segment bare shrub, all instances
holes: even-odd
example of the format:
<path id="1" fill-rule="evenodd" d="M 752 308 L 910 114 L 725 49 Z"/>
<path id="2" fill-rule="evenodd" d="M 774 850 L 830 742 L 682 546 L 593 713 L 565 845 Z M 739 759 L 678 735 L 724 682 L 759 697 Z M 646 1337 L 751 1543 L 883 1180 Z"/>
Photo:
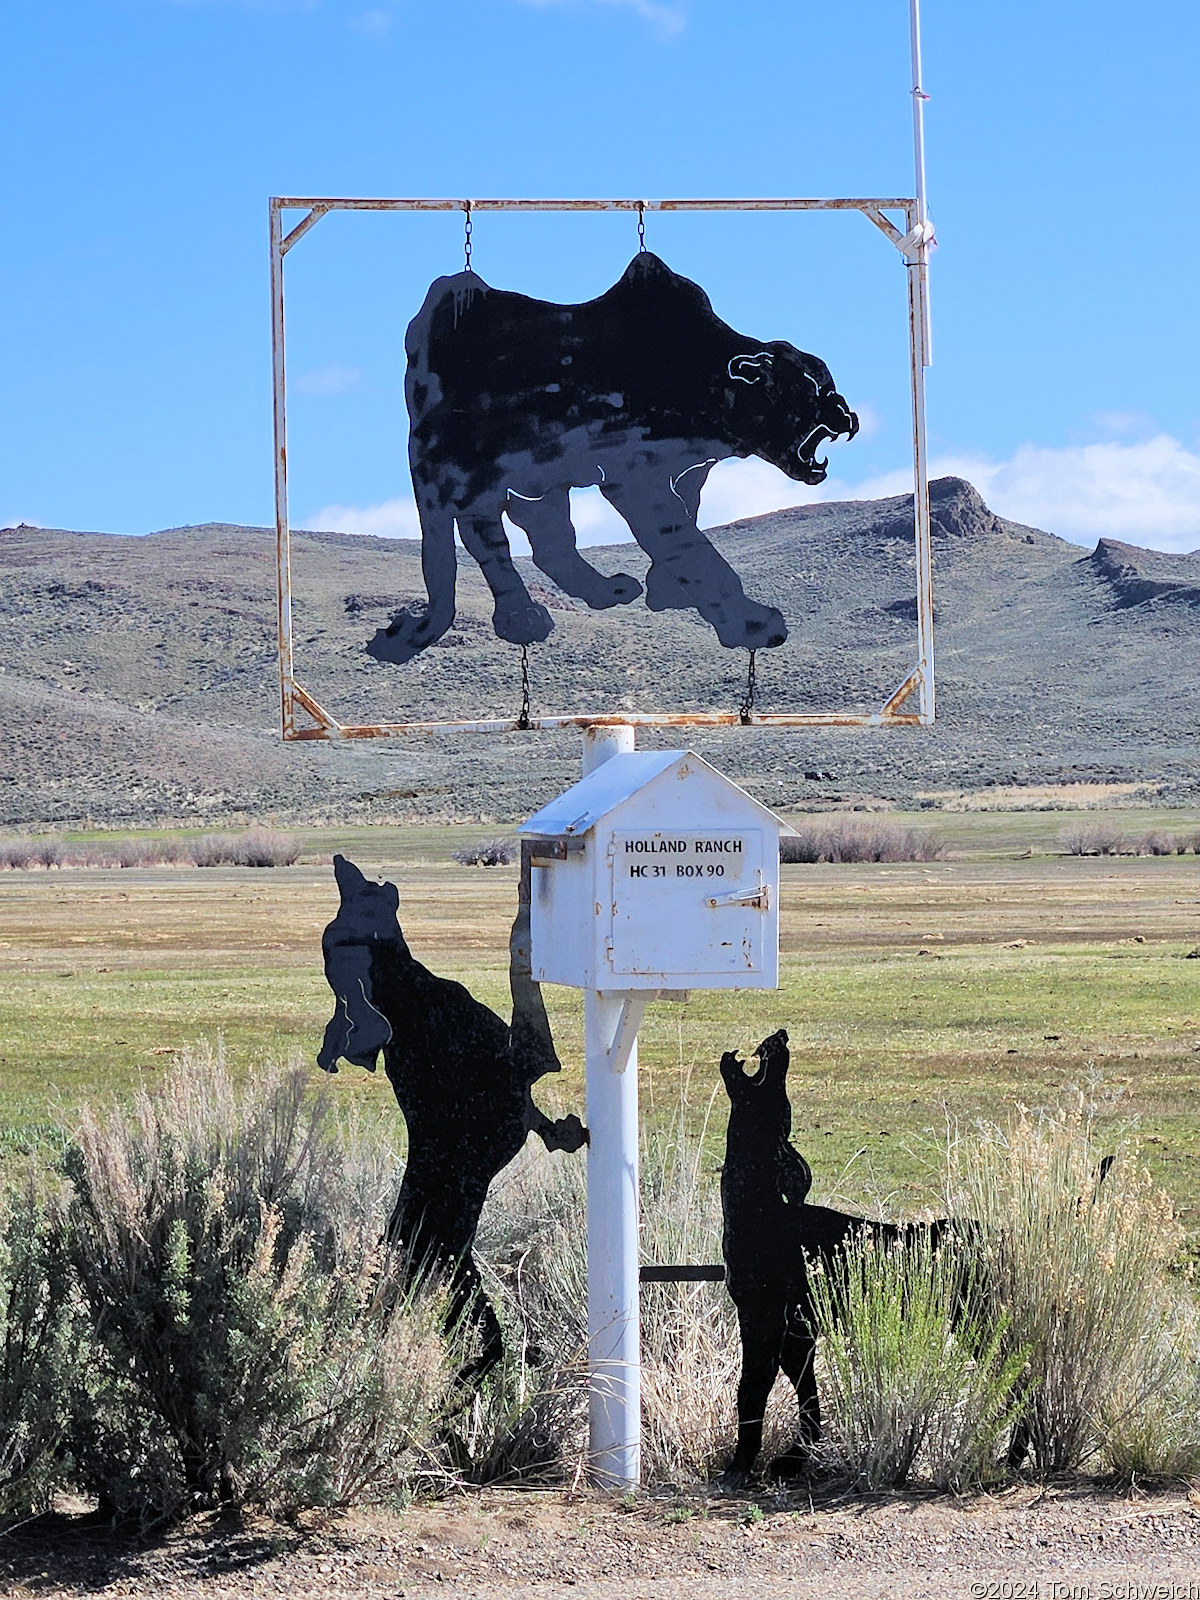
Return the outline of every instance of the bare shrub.
<path id="1" fill-rule="evenodd" d="M 163 837 L 155 839 L 142 841 L 145 849 L 145 864 L 176 864 L 191 861 L 185 839 L 174 837 Z"/>
<path id="2" fill-rule="evenodd" d="M 34 864 L 36 847 L 32 841 L 24 840 L 14 840 L 0 843 L 0 866 L 14 870 L 26 870 Z"/>
<path id="3" fill-rule="evenodd" d="M 1175 842 L 1172 836 L 1163 830 L 1159 829 L 1148 832 L 1139 839 L 1134 847 L 1134 854 L 1150 856 L 1166 856 L 1175 853 Z"/>
<path id="4" fill-rule="evenodd" d="M 38 865 L 48 868 L 61 865 L 63 861 L 64 853 L 61 841 L 51 837 L 34 841 L 33 848 L 33 861 Z"/>
<path id="5" fill-rule="evenodd" d="M 144 841 L 124 840 L 113 844 L 111 852 L 113 861 L 118 868 L 131 868 L 145 866 L 151 858 Z"/>
<path id="6" fill-rule="evenodd" d="M 513 864 L 519 857 L 520 848 L 518 841 L 508 838 L 496 837 L 478 841 L 473 844 L 451 852 L 452 860 L 462 865 L 493 867 Z"/>
<path id="7" fill-rule="evenodd" d="M 795 823 L 792 836 L 781 836 L 779 843 L 781 864 L 814 864 L 831 859 L 828 828 L 824 824 L 810 823 Z"/>
<path id="8" fill-rule="evenodd" d="M 97 843 L 90 843 L 79 849 L 74 856 L 74 864 L 89 869 L 103 869 L 119 865 L 114 849 Z"/>
<path id="9" fill-rule="evenodd" d="M 252 828 L 238 836 L 211 834 L 187 843 L 187 853 L 193 864 L 199 867 L 212 867 L 231 865 L 259 868 L 277 867 L 295 864 L 302 851 L 302 844 L 295 837 L 265 828 Z"/>
<path id="10" fill-rule="evenodd" d="M 130 1119 L 118 1112 L 102 1123 L 88 1113 L 64 1159 L 72 1190 L 64 1221 L 66 1248 L 89 1314 L 92 1348 L 87 1397 L 76 1406 L 71 1447 L 79 1482 L 119 1512 L 153 1520 L 204 1506 L 253 1502 L 275 1507 L 342 1503 L 399 1488 L 410 1477 L 446 1400 L 455 1363 L 439 1331 L 445 1300 L 431 1290 L 403 1291 L 397 1261 L 379 1245 L 393 1188 L 376 1158 L 358 1160 L 353 1140 L 335 1138 L 327 1099 L 311 1094 L 308 1072 L 276 1070 L 238 1097 L 219 1057 L 199 1050 L 183 1057 L 156 1096 L 139 1095 Z"/>
<path id="11" fill-rule="evenodd" d="M 249 829 L 233 842 L 232 860 L 235 865 L 259 868 L 279 867 L 296 864 L 302 849 L 299 839 L 267 828 Z"/>
<path id="12" fill-rule="evenodd" d="M 1005 1341 L 1010 1352 L 1025 1351 L 1020 1390 L 1031 1452 L 1038 1470 L 1050 1474 L 1075 1469 L 1165 1390 L 1171 1368 L 1159 1358 L 1162 1328 L 1172 1323 L 1174 1298 L 1165 1276 L 1181 1239 L 1169 1202 L 1128 1148 L 1119 1149 L 1102 1182 L 1099 1149 L 1088 1110 L 1081 1102 L 1069 1110 L 1032 1117 L 1022 1109 L 1010 1131 L 986 1124 L 957 1150 L 957 1211 L 977 1219 L 990 1293 L 1008 1325 Z"/>
<path id="13" fill-rule="evenodd" d="M 795 824 L 795 836 L 780 839 L 780 859 L 786 863 L 816 863 L 913 862 L 939 860 L 946 856 L 946 844 L 937 834 L 884 821 L 824 821 Z"/>
<path id="14" fill-rule="evenodd" d="M 1059 835 L 1059 842 L 1066 853 L 1078 856 L 1106 856 L 1120 854 L 1127 847 L 1125 839 L 1118 829 L 1107 823 L 1077 823 L 1063 828 Z"/>
<path id="15" fill-rule="evenodd" d="M 210 834 L 189 842 L 188 854 L 193 864 L 198 867 L 214 867 L 231 864 L 233 860 L 234 842 L 232 836 L 225 834 Z"/>

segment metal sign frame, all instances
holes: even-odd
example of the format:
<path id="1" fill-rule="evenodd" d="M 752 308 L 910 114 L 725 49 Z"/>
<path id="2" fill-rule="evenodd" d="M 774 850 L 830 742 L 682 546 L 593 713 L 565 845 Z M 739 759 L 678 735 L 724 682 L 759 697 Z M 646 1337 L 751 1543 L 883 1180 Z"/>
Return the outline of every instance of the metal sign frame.
<path id="1" fill-rule="evenodd" d="M 453 730 L 494 733 L 518 730 L 619 726 L 923 726 L 933 724 L 935 712 L 930 514 L 927 475 L 924 371 L 931 361 L 927 256 L 934 237 L 925 207 L 922 115 L 918 47 L 914 36 L 914 128 L 918 195 L 912 198 L 579 199 L 323 198 L 273 197 L 269 200 L 278 629 L 282 737 L 286 741 L 367 739 Z M 335 211 L 408 212 L 629 212 L 846 211 L 864 215 L 900 253 L 907 269 L 913 448 L 917 658 L 914 667 L 876 713 L 777 713 L 747 712 L 671 713 L 621 712 L 459 720 L 344 725 L 301 686 L 295 677 L 291 604 L 290 527 L 288 522 L 284 257 L 327 213 Z M 284 212 L 301 211 L 305 214 L 285 233 Z M 903 227 L 893 221 L 888 212 L 901 214 Z M 297 712 L 310 720 L 297 726 Z M 917 710 L 906 708 L 915 695 Z"/>

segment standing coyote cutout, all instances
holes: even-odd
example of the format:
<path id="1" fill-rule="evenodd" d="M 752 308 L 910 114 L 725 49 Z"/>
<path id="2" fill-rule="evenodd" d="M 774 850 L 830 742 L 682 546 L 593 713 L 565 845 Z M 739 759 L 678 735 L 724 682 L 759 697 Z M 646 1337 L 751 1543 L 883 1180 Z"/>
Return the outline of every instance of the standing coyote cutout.
<path id="1" fill-rule="evenodd" d="M 769 1466 L 773 1476 L 786 1477 L 804 1472 L 822 1430 L 814 1364 L 816 1342 L 815 1319 L 807 1275 L 811 1262 L 833 1267 L 851 1240 L 865 1236 L 894 1247 L 924 1233 L 936 1247 L 950 1224 L 944 1220 L 897 1226 L 806 1203 L 813 1176 L 806 1160 L 790 1145 L 791 1109 L 785 1086 L 790 1060 L 787 1031 L 782 1029 L 761 1042 L 755 1053 L 760 1068 L 747 1075 L 737 1052 L 725 1052 L 719 1066 L 731 1103 L 721 1189 L 726 1282 L 737 1310 L 742 1347 L 742 1368 L 737 1395 L 738 1442 L 723 1481 L 734 1488 L 749 1478 L 761 1448 L 766 1401 L 781 1369 L 796 1388 L 800 1426 L 795 1443 Z"/>
<path id="2" fill-rule="evenodd" d="M 481 1333 L 480 1353 L 459 1379 L 477 1383 L 502 1358 L 503 1342 L 499 1321 L 484 1291 L 472 1252 L 482 1208 L 492 1179 L 517 1155 L 531 1131 L 551 1150 L 575 1151 L 588 1142 L 588 1133 L 575 1115 L 552 1121 L 534 1103 L 530 1088 L 537 1079 L 560 1068 L 538 986 L 530 978 L 527 893 L 523 893 L 511 941 L 510 977 L 513 1002 L 511 1026 L 458 983 L 435 975 L 412 956 L 397 921 L 399 894 L 394 884 L 372 882 L 344 856 L 335 855 L 333 864 L 341 905 L 323 935 L 325 974 L 337 1001 L 317 1061 L 326 1072 L 335 1072 L 340 1058 L 374 1072 L 380 1052 L 408 1130 L 408 1156 L 400 1192 L 389 1224 L 388 1240 L 403 1247 L 411 1278 L 433 1269 L 445 1272 L 452 1290 L 447 1326 L 473 1321 Z"/>

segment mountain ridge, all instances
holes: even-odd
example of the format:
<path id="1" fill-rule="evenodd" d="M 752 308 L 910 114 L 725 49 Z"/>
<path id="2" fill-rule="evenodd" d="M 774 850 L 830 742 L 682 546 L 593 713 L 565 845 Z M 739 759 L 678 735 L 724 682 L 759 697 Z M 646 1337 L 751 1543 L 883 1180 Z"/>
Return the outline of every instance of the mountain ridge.
<path id="1" fill-rule="evenodd" d="M 0 531 L 0 717 L 7 732 L 0 767 L 0 827 L 92 820 L 111 825 L 261 815 L 314 820 L 410 815 L 520 817 L 577 775 L 577 739 L 571 734 L 468 735 L 284 747 L 277 736 L 274 531 L 210 522 L 137 536 L 19 527 Z M 914 803 L 937 791 L 1085 779 L 1140 784 L 1170 803 L 1195 794 L 1191 698 L 1200 633 L 1200 554 L 1171 555 L 1101 538 L 1093 551 L 995 515 L 966 480 L 949 478 L 931 484 L 939 708 L 931 730 L 688 730 L 687 741 L 771 804 Z M 878 709 L 915 661 L 911 495 L 872 501 L 818 502 L 708 530 L 751 594 L 781 607 L 790 625 L 787 645 L 758 655 L 759 710 Z M 295 530 L 292 543 L 297 679 L 344 722 L 515 716 L 520 697 L 520 653 L 491 635 L 489 598 L 474 563 L 461 559 L 459 619 L 446 639 L 403 669 L 366 658 L 364 643 L 397 609 L 423 604 L 418 541 Z M 724 652 L 695 613 L 649 614 L 642 603 L 597 614 L 564 595 L 526 560 L 517 566 L 556 622 L 550 641 L 529 651 L 535 712 L 737 709 L 745 692 L 745 652 Z M 601 570 L 645 572 L 645 556 L 625 542 L 584 552 Z M 646 748 L 680 742 L 670 731 L 638 731 Z"/>

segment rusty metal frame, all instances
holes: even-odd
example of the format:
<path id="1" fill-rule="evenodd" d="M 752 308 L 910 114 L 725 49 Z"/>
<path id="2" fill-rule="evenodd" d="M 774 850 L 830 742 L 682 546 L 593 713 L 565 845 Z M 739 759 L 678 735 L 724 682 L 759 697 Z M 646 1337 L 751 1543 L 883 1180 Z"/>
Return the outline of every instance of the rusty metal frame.
<path id="1" fill-rule="evenodd" d="M 926 726 L 935 717 L 932 573 L 926 449 L 924 369 L 931 363 L 927 256 L 934 237 L 925 209 L 919 50 L 914 40 L 914 125 L 917 153 L 917 194 L 915 198 L 608 199 L 404 199 L 272 197 L 269 202 L 279 674 L 282 736 L 285 741 L 363 739 L 449 731 L 499 733 L 525 726 L 516 718 L 344 725 L 297 682 L 294 670 L 291 605 L 290 529 L 288 520 L 284 279 L 284 257 L 328 212 L 610 212 L 848 211 L 863 214 L 898 250 L 907 268 L 913 442 L 917 660 L 912 670 L 875 713 L 654 713 L 620 712 L 529 717 L 531 729 L 580 728 L 610 725 L 657 726 Z M 284 212 L 305 213 L 285 234 Z M 297 711 L 311 720 L 297 727 Z M 887 213 L 900 213 L 901 227 Z M 917 710 L 905 708 L 914 696 Z"/>

